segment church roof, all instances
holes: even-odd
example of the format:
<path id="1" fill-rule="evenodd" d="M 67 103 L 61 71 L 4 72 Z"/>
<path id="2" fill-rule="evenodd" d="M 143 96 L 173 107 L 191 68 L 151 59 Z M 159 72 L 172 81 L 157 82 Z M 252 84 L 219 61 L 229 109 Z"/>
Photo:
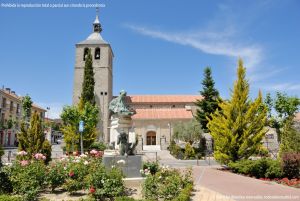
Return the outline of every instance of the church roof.
<path id="1" fill-rule="evenodd" d="M 192 119 L 193 117 L 192 112 L 183 108 L 166 108 L 161 109 L 159 108 L 154 108 L 156 109 L 150 108 L 152 109 L 136 109 L 136 114 L 133 116 L 131 117 L 135 120 L 142 119 Z"/>
<path id="2" fill-rule="evenodd" d="M 93 23 L 93 33 L 88 36 L 86 40 L 80 42 L 77 44 L 97 44 L 95 45 L 102 44 L 108 44 L 102 37 L 100 33 L 101 33 L 102 30 L 100 22 L 98 16 L 98 14 L 97 14 L 95 19 Z"/>
<path id="3" fill-rule="evenodd" d="M 108 44 L 108 42 L 107 42 L 102 38 L 101 34 L 97 32 L 93 32 L 93 33 L 89 35 L 87 39 L 78 43 L 79 44 Z"/>
<path id="4" fill-rule="evenodd" d="M 203 98 L 199 95 L 133 95 L 131 96 L 126 96 L 126 101 L 128 104 L 135 103 L 141 103 L 141 104 L 145 103 L 150 103 L 155 104 L 155 103 L 159 104 L 160 103 L 193 103 L 197 101 L 198 99 L 202 99 Z"/>

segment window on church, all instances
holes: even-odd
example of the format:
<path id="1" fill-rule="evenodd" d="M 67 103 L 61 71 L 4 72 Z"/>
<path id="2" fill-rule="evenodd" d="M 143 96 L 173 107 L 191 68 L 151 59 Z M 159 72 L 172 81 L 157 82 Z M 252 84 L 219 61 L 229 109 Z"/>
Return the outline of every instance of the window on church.
<path id="1" fill-rule="evenodd" d="M 90 49 L 86 48 L 85 47 L 83 56 L 83 60 L 84 62 L 88 54 L 88 50 Z"/>
<path id="2" fill-rule="evenodd" d="M 107 95 L 107 92 L 105 92 L 105 95 Z"/>
<path id="3" fill-rule="evenodd" d="M 95 51 L 95 55 L 94 58 L 95 56 L 95 60 L 99 60 L 100 58 L 100 48 L 96 48 Z"/>

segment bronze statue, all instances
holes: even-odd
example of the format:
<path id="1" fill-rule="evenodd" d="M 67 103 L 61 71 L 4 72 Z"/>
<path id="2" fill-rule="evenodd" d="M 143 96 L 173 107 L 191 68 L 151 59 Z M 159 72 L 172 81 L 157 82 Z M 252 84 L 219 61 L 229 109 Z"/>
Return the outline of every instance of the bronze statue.
<path id="1" fill-rule="evenodd" d="M 119 144 L 120 155 L 122 155 L 122 156 L 126 154 L 127 155 L 134 155 L 135 148 L 137 145 L 137 141 L 134 143 L 128 143 L 128 136 L 125 132 L 121 132 L 118 137 L 117 142 L 118 146 Z"/>
<path id="2" fill-rule="evenodd" d="M 131 116 L 135 114 L 135 112 L 130 110 L 126 105 L 125 103 L 126 91 L 122 90 L 120 91 L 120 95 L 112 100 L 109 105 L 109 109 L 112 113 L 120 115 L 126 115 Z"/>

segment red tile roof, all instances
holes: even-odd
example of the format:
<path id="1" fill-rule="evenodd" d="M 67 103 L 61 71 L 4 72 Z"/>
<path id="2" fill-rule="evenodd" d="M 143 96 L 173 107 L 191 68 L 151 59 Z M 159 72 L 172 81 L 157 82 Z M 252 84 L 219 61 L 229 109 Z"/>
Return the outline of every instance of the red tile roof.
<path id="1" fill-rule="evenodd" d="M 152 109 L 136 109 L 136 114 L 131 118 L 136 119 L 189 119 L 193 118 L 192 112 L 187 110 L 183 108 L 163 109 L 154 109 L 150 108 Z"/>
<path id="2" fill-rule="evenodd" d="M 196 102 L 197 99 L 201 99 L 203 98 L 199 95 L 132 95 L 126 97 L 126 102 L 130 104 L 131 103 L 172 103 L 192 103 Z"/>

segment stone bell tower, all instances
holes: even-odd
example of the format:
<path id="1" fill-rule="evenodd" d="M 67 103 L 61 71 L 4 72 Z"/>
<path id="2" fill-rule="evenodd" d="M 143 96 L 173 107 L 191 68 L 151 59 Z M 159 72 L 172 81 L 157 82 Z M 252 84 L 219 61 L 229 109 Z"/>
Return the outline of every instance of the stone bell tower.
<path id="1" fill-rule="evenodd" d="M 110 125 L 108 105 L 112 98 L 113 60 L 114 55 L 113 54 L 110 44 L 103 39 L 100 33 L 102 32 L 102 28 L 97 13 L 95 20 L 93 24 L 93 32 L 83 41 L 76 44 L 76 50 L 75 65 L 74 74 L 73 97 L 73 105 L 78 104 L 81 95 L 83 78 L 84 72 L 85 58 L 90 48 L 93 60 L 93 65 L 95 85 L 94 91 L 95 95 L 96 103 L 99 107 L 100 110 L 99 115 L 100 119 L 99 126 L 99 131 L 105 142 L 109 142 L 109 125 Z"/>

